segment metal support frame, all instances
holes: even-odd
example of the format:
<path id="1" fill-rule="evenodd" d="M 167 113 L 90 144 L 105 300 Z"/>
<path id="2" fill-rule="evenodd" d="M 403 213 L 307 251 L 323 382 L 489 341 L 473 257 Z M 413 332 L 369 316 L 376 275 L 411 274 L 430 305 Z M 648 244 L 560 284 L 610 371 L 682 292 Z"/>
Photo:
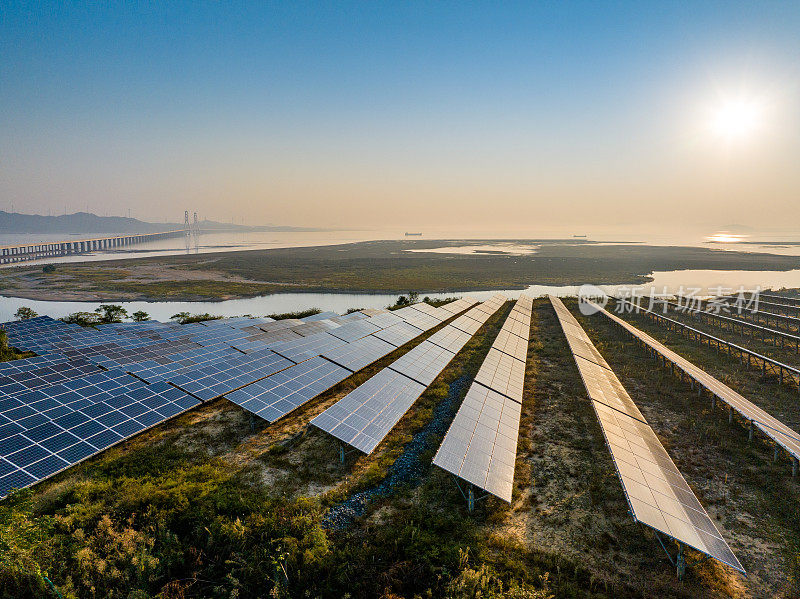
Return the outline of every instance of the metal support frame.
<path id="1" fill-rule="evenodd" d="M 674 559 L 667 548 L 659 533 L 656 529 L 652 529 L 658 541 L 665 553 L 671 565 L 676 568 L 677 579 L 681 582 L 685 574 L 687 567 L 694 567 L 704 562 L 711 557 L 707 554 L 703 557 L 693 562 L 689 562 L 686 558 L 685 552 L 686 546 L 683 542 L 677 540 L 671 537 L 678 545 L 678 553 Z"/>
<path id="2" fill-rule="evenodd" d="M 346 456 L 358 450 L 355 449 L 346 450 L 344 442 L 339 441 L 338 446 L 338 451 L 339 461 L 342 465 L 345 462 Z"/>
<path id="3" fill-rule="evenodd" d="M 475 508 L 475 502 L 484 499 L 490 495 L 489 493 L 485 493 L 482 495 L 476 497 L 474 489 L 476 489 L 472 483 L 468 483 L 467 493 L 465 493 L 460 484 L 457 476 L 453 475 L 454 480 L 457 487 L 464 498 L 467 502 L 468 510 L 471 514 Z"/>

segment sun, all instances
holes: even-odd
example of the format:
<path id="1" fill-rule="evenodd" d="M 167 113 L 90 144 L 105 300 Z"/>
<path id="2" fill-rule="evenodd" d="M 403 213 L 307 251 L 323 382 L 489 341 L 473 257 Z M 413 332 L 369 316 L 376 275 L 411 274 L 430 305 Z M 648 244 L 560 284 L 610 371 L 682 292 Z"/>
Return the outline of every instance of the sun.
<path id="1" fill-rule="evenodd" d="M 729 98 L 722 101 L 712 112 L 710 127 L 712 132 L 718 137 L 731 142 L 745 140 L 751 138 L 762 125 L 763 113 L 763 104 L 754 98 Z"/>

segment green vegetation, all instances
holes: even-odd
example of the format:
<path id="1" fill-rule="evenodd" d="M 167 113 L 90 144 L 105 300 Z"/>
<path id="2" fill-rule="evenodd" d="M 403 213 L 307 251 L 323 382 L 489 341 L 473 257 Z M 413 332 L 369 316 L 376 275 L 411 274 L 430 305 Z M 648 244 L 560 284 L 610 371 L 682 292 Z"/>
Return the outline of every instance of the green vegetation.
<path id="1" fill-rule="evenodd" d="M 151 318 L 147 312 L 140 310 L 131 313 L 131 319 L 135 322 L 141 322 L 149 320 Z"/>
<path id="2" fill-rule="evenodd" d="M 759 440 L 748 443 L 746 430 L 710 410 L 685 384 L 658 367 L 614 325 L 599 316 L 583 317 L 567 302 L 619 376 L 751 575 L 746 579 L 709 560 L 691 568 L 681 584 L 649 529 L 633 523 L 605 442 L 562 333 L 546 299 L 534 305 L 512 504 L 488 496 L 471 515 L 451 476 L 430 464 L 442 434 L 427 437 L 419 464 L 414 466 L 412 479 L 369 501 L 363 514 L 343 528 L 325 528 L 325 513 L 356 493 L 383 482 L 418 435 L 442 414 L 436 410 L 453 393 L 457 399 L 441 424 L 447 426 L 510 308 L 507 304 L 473 338 L 371 455 L 349 454 L 343 466 L 337 460 L 336 441 L 308 424 L 311 419 L 415 344 L 403 347 L 277 422 L 250 427 L 247 413 L 223 399 L 209 402 L 0 503 L 0 597 L 36 598 L 349 597 L 488 599 L 513 598 L 796 597 L 800 583 L 800 497 L 786 461 L 772 462 L 771 447 Z M 770 410 L 796 410 L 796 392 L 758 379 L 726 357 L 644 321 L 636 323 Z"/>
<path id="3" fill-rule="evenodd" d="M 100 315 L 94 312 L 89 312 L 82 311 L 78 312 L 72 313 L 65 317 L 61 318 L 61 320 L 69 324 L 77 324 L 83 327 L 92 327 L 100 323 L 101 319 Z"/>
<path id="4" fill-rule="evenodd" d="M 55 272 L 56 272 L 56 268 L 55 264 L 47 264 L 42 267 L 42 272 L 46 274 L 51 274 Z"/>
<path id="5" fill-rule="evenodd" d="M 119 305 L 111 304 L 103 304 L 94 310 L 96 313 L 100 314 L 100 322 L 103 324 L 123 322 L 121 321 L 129 316 L 126 309 Z"/>
<path id="6" fill-rule="evenodd" d="M 198 314 L 192 314 L 184 311 L 173 315 L 169 318 L 172 320 L 176 320 L 181 324 L 186 324 L 222 319 L 224 316 L 216 315 L 212 315 L 208 313 Z"/>
<path id="7" fill-rule="evenodd" d="M 293 312 L 279 313 L 267 315 L 268 318 L 272 318 L 273 320 L 294 319 L 299 319 L 315 315 L 321 313 L 321 310 L 317 308 L 310 308 L 310 309 L 295 311 Z"/>
<path id="8" fill-rule="evenodd" d="M 15 318 L 18 320 L 26 320 L 38 317 L 38 314 L 34 310 L 29 307 L 24 307 L 24 306 L 17 309 L 15 313 Z"/>
<path id="9" fill-rule="evenodd" d="M 20 352 L 9 345 L 8 337 L 6 331 L 0 327 L 0 362 L 12 360 L 27 357 L 34 355 L 33 352 Z"/>

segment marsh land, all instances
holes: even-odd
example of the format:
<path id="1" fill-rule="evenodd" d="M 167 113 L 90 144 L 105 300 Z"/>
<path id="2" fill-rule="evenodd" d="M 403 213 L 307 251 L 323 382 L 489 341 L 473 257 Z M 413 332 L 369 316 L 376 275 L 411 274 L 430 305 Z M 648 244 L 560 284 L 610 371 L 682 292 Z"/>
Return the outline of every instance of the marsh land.
<path id="1" fill-rule="evenodd" d="M 39 300 L 107 301 L 148 300 L 215 301 L 284 292 L 403 293 L 412 290 L 427 293 L 527 288 L 531 284 L 553 285 L 604 284 L 639 284 L 648 282 L 650 272 L 689 269 L 789 271 L 800 267 L 800 257 L 746 252 L 721 251 L 706 248 L 548 240 L 482 241 L 482 244 L 537 246 L 534 252 L 519 254 L 491 251 L 458 254 L 457 248 L 475 244 L 474 240 L 378 241 L 326 246 L 290 248 L 61 264 L 51 273 L 43 273 L 41 264 L 0 269 L 0 294 Z M 443 253 L 440 248 L 452 246 L 454 253 Z"/>

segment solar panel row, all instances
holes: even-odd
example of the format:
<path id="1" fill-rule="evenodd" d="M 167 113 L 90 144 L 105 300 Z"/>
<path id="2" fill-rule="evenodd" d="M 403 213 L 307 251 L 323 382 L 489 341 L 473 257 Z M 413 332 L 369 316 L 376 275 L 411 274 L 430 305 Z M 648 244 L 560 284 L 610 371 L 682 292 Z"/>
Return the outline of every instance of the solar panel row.
<path id="1" fill-rule="evenodd" d="M 457 329 L 452 322 L 440 331 L 405 354 L 313 419 L 311 423 L 347 444 L 366 453 L 371 453 L 392 429 L 424 391 L 435 379 L 472 336 Z M 468 315 L 482 314 L 492 315 L 504 302 L 501 296 L 494 296 L 490 301 L 494 308 L 487 308 L 488 301 L 469 310 Z M 417 317 L 404 308 L 395 312 L 408 319 L 414 321 Z M 430 342 L 435 336 L 440 343 L 447 345 L 448 349 Z"/>
<path id="2" fill-rule="evenodd" d="M 603 309 L 599 309 L 603 314 L 622 327 L 636 338 L 673 364 L 691 378 L 750 422 L 796 459 L 800 459 L 800 435 L 782 422 L 754 404 L 743 396 L 650 336 L 627 322 Z"/>
<path id="3" fill-rule="evenodd" d="M 113 323 L 91 330 L 43 317 L 5 325 L 15 347 L 49 352 L 40 356 L 0 365 L 0 497 L 17 488 L 33 484 L 176 414 L 222 394 L 241 395 L 251 410 L 273 418 L 283 415 L 378 358 L 395 350 L 396 346 L 370 334 L 404 322 L 401 316 L 377 309 L 369 314 L 355 313 L 341 317 L 332 313 L 290 322 L 246 318 L 224 319 L 186 325 L 171 323 Z M 439 323 L 428 308 L 413 311 L 412 316 Z M 303 361 L 298 364 L 275 352 L 264 348 L 268 343 Z M 233 346 L 254 343 L 245 354 Z M 436 312 L 441 319 L 451 317 L 448 311 Z M 296 332 L 297 327 L 305 327 L 306 338 Z M 290 347 L 288 339 L 304 342 Z M 336 335 L 312 331 L 336 331 Z M 328 358 L 314 357 L 323 351 Z M 131 376 L 117 366 L 137 375 Z"/>
<path id="4" fill-rule="evenodd" d="M 0 401 L 0 443 L 0 497 L 5 497 L 11 490 L 32 485 L 156 424 L 199 404 L 197 400 L 178 389 L 165 383 L 146 385 L 123 372 L 102 373 L 33 391 Z"/>
<path id="5" fill-rule="evenodd" d="M 522 295 L 510 313 L 488 353 L 438 450 L 433 463 L 460 478 L 506 501 L 511 502 L 526 363 L 531 319 L 532 299 Z"/>
<path id="6" fill-rule="evenodd" d="M 582 337 L 582 343 L 574 345 L 582 352 L 590 354 L 594 359 L 587 359 L 574 352 L 573 356 L 580 372 L 607 443 L 634 519 L 700 551 L 742 572 L 743 568 L 671 459 L 659 440 L 602 356 L 596 350 L 587 352 L 587 347 L 595 348 L 588 336 L 560 299 L 551 296 L 551 302 L 568 339 Z"/>

